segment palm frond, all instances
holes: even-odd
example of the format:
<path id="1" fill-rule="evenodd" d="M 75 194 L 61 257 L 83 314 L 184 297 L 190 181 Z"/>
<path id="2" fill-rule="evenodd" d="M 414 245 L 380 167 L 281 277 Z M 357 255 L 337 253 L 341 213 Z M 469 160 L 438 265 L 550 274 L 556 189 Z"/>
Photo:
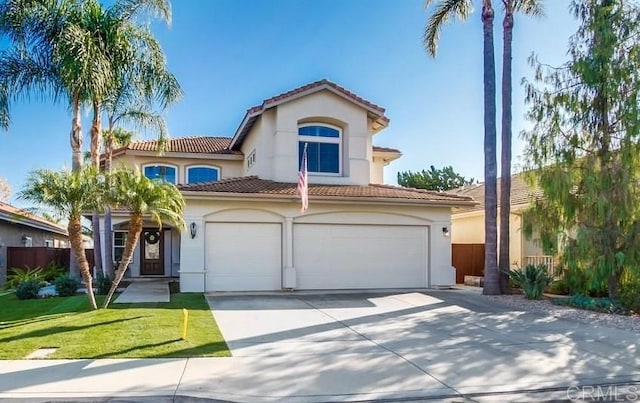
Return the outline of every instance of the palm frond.
<path id="1" fill-rule="evenodd" d="M 513 7 L 516 12 L 519 12 L 529 16 L 542 17 L 546 16 L 545 15 L 544 0 L 514 0 Z"/>
<path id="2" fill-rule="evenodd" d="M 423 38 L 423 45 L 430 56 L 435 57 L 437 53 L 437 47 L 442 27 L 453 18 L 465 21 L 473 10 L 471 0 L 441 0 L 435 7 L 433 13 L 429 18 L 425 27 Z M 435 0 L 427 0 L 425 5 L 429 6 Z"/>

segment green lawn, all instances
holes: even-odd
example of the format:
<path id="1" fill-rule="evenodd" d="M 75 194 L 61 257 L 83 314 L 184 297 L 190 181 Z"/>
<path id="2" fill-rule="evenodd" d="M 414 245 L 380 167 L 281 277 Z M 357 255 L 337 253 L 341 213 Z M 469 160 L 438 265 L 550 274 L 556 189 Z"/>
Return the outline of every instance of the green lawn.
<path id="1" fill-rule="evenodd" d="M 38 348 L 55 347 L 60 348 L 48 358 L 142 358 L 213 356 L 229 356 L 230 354 L 203 295 L 199 294 L 171 294 L 171 303 L 112 304 L 110 309 L 93 311 L 89 310 L 87 296 L 61 297 L 33 300 L 18 300 L 14 294 L 0 295 L 0 359 L 22 359 Z M 189 309 L 189 324 L 187 340 L 181 340 L 183 308 Z"/>

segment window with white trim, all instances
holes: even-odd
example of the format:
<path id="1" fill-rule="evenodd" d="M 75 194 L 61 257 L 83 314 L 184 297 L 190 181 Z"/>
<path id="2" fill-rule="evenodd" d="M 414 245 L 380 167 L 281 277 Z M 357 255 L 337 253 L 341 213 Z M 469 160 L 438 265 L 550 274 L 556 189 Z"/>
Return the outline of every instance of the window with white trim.
<path id="1" fill-rule="evenodd" d="M 126 231 L 114 231 L 113 236 L 113 251 L 112 255 L 114 264 L 119 264 L 122 258 L 126 244 L 128 232 Z"/>
<path id="2" fill-rule="evenodd" d="M 309 173 L 326 174 L 340 174 L 342 171 L 342 130 L 334 126 L 314 123 L 302 125 L 298 127 L 299 151 L 298 166 L 301 167 L 303 152 L 306 144 L 307 150 L 307 170 Z"/>
<path id="3" fill-rule="evenodd" d="M 145 176 L 150 179 L 160 179 L 169 183 L 176 184 L 177 175 L 177 171 L 176 167 L 168 165 L 158 164 L 144 166 L 143 171 Z"/>
<path id="4" fill-rule="evenodd" d="M 220 176 L 220 172 L 219 168 L 208 166 L 192 166 L 187 168 L 187 184 L 192 184 L 208 182 L 214 182 L 219 180 Z"/>

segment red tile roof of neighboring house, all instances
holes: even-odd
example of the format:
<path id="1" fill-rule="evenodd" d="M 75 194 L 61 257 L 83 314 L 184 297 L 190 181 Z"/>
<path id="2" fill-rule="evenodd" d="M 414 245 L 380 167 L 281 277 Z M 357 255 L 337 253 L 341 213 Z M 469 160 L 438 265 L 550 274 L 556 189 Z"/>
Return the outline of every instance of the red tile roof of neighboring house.
<path id="1" fill-rule="evenodd" d="M 357 198 L 395 200 L 411 200 L 428 204 L 460 205 L 462 206 L 475 204 L 471 197 L 447 193 L 437 192 L 395 186 L 371 184 L 366 186 L 348 185 L 309 184 L 309 194 L 312 201 L 314 197 L 323 198 Z M 182 192 L 201 192 L 224 193 L 256 195 L 268 195 L 290 197 L 296 197 L 297 183 L 284 183 L 260 179 L 254 175 L 249 177 L 232 178 L 219 181 L 199 184 L 178 186 Z"/>
<path id="2" fill-rule="evenodd" d="M 241 151 L 235 151 L 228 148 L 232 138 L 226 137 L 192 136 L 193 137 L 172 138 L 168 140 L 165 146 L 164 152 L 185 153 L 220 154 L 236 154 L 241 155 Z M 114 154 L 120 151 L 128 150 L 139 151 L 147 151 L 156 152 L 158 149 L 158 140 L 144 140 L 142 141 L 135 141 L 124 147 L 114 152 Z"/>
<path id="3" fill-rule="evenodd" d="M 280 94 L 265 100 L 259 105 L 254 106 L 248 109 L 243 119 L 234 136 L 230 148 L 235 149 L 241 145 L 244 139 L 249 132 L 260 115 L 265 111 L 280 104 L 308 94 L 324 90 L 328 90 L 359 105 L 368 111 L 370 117 L 374 119 L 379 127 L 386 127 L 390 121 L 385 115 L 385 109 L 371 102 L 366 100 L 352 92 L 328 80 L 324 79 L 294 89 Z"/>
<path id="4" fill-rule="evenodd" d="M 541 190 L 531 186 L 526 182 L 524 173 L 511 175 L 511 204 L 512 208 L 517 207 L 526 206 L 533 200 L 542 196 Z M 474 211 L 484 210 L 484 206 L 485 194 L 484 196 L 485 186 L 484 182 L 477 184 L 466 186 L 449 191 L 454 194 L 469 196 L 479 203 L 474 206 L 460 208 L 455 210 L 454 214 L 469 212 Z M 497 194 L 498 208 L 500 205 L 500 178 L 497 179 Z"/>
<path id="5" fill-rule="evenodd" d="M 36 228 L 50 232 L 52 232 L 66 236 L 68 235 L 66 228 L 37 216 L 26 210 L 18 208 L 9 204 L 0 201 L 0 220 L 6 221 L 31 227 Z"/>

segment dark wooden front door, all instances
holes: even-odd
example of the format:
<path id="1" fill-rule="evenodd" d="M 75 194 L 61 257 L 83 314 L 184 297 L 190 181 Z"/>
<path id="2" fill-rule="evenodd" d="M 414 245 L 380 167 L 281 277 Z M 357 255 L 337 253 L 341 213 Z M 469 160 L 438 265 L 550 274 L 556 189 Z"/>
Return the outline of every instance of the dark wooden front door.
<path id="1" fill-rule="evenodd" d="M 164 275 L 164 263 L 163 232 L 157 229 L 143 229 L 140 242 L 141 246 L 141 275 Z"/>

